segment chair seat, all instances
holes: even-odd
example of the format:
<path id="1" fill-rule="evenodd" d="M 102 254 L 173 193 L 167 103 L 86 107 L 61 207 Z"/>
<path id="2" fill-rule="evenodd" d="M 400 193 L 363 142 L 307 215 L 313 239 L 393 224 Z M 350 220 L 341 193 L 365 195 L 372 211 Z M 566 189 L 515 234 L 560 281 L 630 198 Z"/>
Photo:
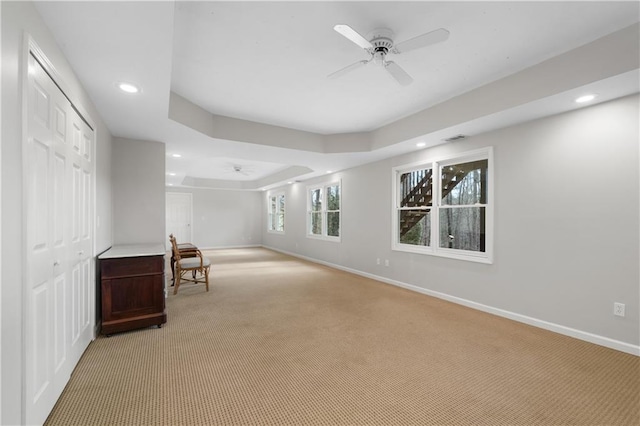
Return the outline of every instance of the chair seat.
<path id="1" fill-rule="evenodd" d="M 200 267 L 200 258 L 198 257 L 192 257 L 188 258 L 184 258 L 180 259 L 179 264 L 181 269 L 185 269 L 198 268 Z M 203 267 L 207 267 L 210 266 L 210 261 L 208 258 L 204 257 L 202 263 Z"/>
<path id="2" fill-rule="evenodd" d="M 194 245 L 190 243 L 183 243 L 181 244 L 177 244 L 177 248 L 180 250 L 197 250 L 198 248 Z"/>

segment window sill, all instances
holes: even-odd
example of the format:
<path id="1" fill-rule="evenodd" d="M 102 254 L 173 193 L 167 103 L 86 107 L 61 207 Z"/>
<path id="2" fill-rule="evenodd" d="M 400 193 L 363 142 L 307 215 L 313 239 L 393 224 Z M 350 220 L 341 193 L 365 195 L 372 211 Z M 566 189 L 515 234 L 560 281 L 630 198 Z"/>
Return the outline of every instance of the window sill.
<path id="1" fill-rule="evenodd" d="M 397 251 L 440 257 L 485 264 L 493 264 L 492 256 L 487 253 L 447 249 L 439 248 L 441 249 L 434 249 L 430 247 L 416 246 L 400 244 L 397 244 L 392 247 L 392 251 Z"/>
<path id="2" fill-rule="evenodd" d="M 341 242 L 341 238 L 339 237 L 335 237 L 325 236 L 319 235 L 307 234 L 307 238 L 311 239 L 327 241 L 333 242 L 337 242 L 337 243 Z"/>

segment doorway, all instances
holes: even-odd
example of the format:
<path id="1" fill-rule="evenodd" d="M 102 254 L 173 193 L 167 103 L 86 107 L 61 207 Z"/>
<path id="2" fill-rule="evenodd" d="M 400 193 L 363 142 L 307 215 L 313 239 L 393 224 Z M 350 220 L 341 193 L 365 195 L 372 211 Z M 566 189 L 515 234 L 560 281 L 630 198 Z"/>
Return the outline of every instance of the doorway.
<path id="1" fill-rule="evenodd" d="M 166 239 L 165 243 L 168 251 L 169 249 L 168 238 L 169 234 L 173 234 L 178 243 L 192 242 L 192 193 L 167 192 L 166 195 Z"/>

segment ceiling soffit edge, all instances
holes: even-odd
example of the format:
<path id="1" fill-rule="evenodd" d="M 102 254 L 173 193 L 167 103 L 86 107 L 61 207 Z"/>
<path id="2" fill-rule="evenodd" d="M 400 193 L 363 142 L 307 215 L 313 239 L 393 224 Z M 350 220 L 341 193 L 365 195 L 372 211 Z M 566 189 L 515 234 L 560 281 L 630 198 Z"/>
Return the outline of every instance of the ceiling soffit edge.
<path id="1" fill-rule="evenodd" d="M 369 132 L 324 135 L 212 114 L 174 92 L 170 92 L 169 118 L 212 138 L 257 144 L 320 153 L 346 153 L 369 152 L 400 143 L 514 108 L 597 81 L 622 74 L 638 68 L 640 59 L 639 23 L 621 30 L 499 80 L 487 84 Z"/>
<path id="2" fill-rule="evenodd" d="M 631 26 L 501 79 L 484 85 L 431 107 L 382 127 L 373 132 L 372 148 L 376 149 L 395 144 L 414 137 L 419 134 L 426 135 L 444 128 L 472 121 L 539 101 L 551 96 L 612 77 L 618 76 L 639 68 L 640 62 L 640 40 L 638 36 L 640 24 L 635 24 Z"/>
<path id="3" fill-rule="evenodd" d="M 281 185 L 285 182 L 301 178 L 315 171 L 307 166 L 291 166 L 287 168 L 260 179 L 245 181 L 239 181 L 220 179 L 200 178 L 189 176 L 185 176 L 180 186 L 211 189 L 249 190 L 260 190 L 269 187 Z"/>

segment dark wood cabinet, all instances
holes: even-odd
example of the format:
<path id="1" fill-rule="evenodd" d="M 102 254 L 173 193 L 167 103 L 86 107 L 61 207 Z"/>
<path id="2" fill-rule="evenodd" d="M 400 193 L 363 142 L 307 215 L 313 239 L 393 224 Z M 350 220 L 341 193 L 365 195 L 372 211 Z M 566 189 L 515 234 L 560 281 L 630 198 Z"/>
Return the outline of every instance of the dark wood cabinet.
<path id="1" fill-rule="evenodd" d="M 99 256 L 101 295 L 101 333 L 106 335 L 155 325 L 159 327 L 166 322 L 165 300 L 164 255 L 164 249 L 163 245 L 136 246 L 115 246 Z"/>

